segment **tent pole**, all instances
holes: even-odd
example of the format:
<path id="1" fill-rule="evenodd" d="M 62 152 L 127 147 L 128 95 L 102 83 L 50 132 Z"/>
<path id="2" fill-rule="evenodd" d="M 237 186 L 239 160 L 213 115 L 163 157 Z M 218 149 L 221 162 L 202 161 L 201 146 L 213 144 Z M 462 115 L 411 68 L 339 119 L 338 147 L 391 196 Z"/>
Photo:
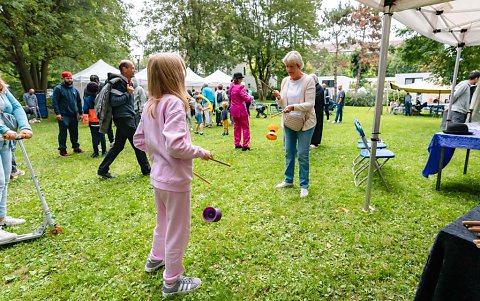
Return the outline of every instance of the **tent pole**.
<path id="1" fill-rule="evenodd" d="M 457 47 L 457 52 L 453 77 L 452 81 L 451 94 L 450 92 L 448 111 L 446 123 L 445 127 L 446 126 L 451 122 L 451 114 L 452 102 L 456 84 L 457 80 L 461 55 L 464 44 L 459 44 Z"/>
<path id="2" fill-rule="evenodd" d="M 379 134 L 380 119 L 383 108 L 383 95 L 384 91 L 387 62 L 388 49 L 392 15 L 391 6 L 386 6 L 384 15 L 383 15 L 382 38 L 380 52 L 378 75 L 378 84 L 376 94 L 374 117 L 374 123 L 372 127 L 371 145 L 370 160 L 366 190 L 365 195 L 365 200 L 363 208 L 363 211 L 368 211 L 370 207 L 371 189 L 374 172 L 377 165 L 376 156 L 377 143 Z"/>

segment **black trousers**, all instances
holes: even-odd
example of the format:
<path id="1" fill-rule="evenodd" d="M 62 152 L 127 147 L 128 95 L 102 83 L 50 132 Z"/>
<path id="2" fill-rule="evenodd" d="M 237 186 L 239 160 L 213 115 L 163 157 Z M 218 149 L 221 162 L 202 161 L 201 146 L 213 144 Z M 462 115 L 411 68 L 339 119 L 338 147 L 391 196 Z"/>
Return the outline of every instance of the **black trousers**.
<path id="1" fill-rule="evenodd" d="M 146 153 L 136 148 L 133 143 L 133 137 L 136 130 L 135 121 L 134 117 L 117 118 L 114 118 L 113 120 L 117 128 L 115 137 L 115 141 L 114 146 L 110 149 L 102 162 L 99 167 L 98 172 L 103 174 L 108 172 L 111 165 L 115 159 L 124 148 L 126 141 L 128 140 L 133 148 L 137 159 L 137 161 L 140 166 L 142 174 L 148 174 L 150 171 L 150 165 L 147 158 Z"/>
<path id="2" fill-rule="evenodd" d="M 58 121 L 59 129 L 58 140 L 59 146 L 58 150 L 66 150 L 67 148 L 66 144 L 67 134 L 67 129 L 70 136 L 70 140 L 73 148 L 79 148 L 78 137 L 78 120 L 74 117 L 62 116 L 62 120 Z"/>
<path id="3" fill-rule="evenodd" d="M 98 125 L 96 126 L 89 125 L 91 133 L 92 139 L 93 152 L 98 154 L 98 145 L 101 144 L 102 155 L 104 153 L 106 153 L 106 145 L 105 134 L 99 132 L 99 127 Z"/>
<path id="4" fill-rule="evenodd" d="M 323 131 L 323 114 L 324 108 L 323 106 L 319 108 L 315 107 L 315 112 L 317 121 L 311 141 L 311 144 L 317 146 L 321 143 Z"/>
<path id="5" fill-rule="evenodd" d="M 112 122 L 113 122 L 111 119 L 110 123 L 107 133 L 108 139 L 110 143 L 114 142 L 114 135 L 112 127 Z"/>

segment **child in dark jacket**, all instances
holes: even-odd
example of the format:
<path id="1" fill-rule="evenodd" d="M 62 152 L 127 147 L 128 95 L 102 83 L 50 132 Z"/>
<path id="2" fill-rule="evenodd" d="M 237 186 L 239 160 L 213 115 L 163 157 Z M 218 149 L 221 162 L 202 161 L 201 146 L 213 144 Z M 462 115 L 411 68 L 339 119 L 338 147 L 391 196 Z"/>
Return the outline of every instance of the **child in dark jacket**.
<path id="1" fill-rule="evenodd" d="M 90 156 L 93 158 L 99 157 L 98 145 L 101 144 L 102 156 L 106 156 L 106 142 L 104 134 L 100 133 L 99 128 L 99 120 L 96 115 L 94 106 L 95 98 L 99 90 L 99 85 L 95 82 L 90 82 L 87 86 L 84 97 L 83 111 L 85 114 L 83 119 L 87 118 L 92 138 L 93 154 Z"/>

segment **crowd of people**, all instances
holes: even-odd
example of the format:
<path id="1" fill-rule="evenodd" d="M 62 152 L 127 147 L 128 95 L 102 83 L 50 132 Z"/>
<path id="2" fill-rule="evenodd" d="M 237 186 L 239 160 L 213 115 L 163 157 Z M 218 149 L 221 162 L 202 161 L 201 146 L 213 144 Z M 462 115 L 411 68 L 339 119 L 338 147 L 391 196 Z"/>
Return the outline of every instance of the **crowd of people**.
<path id="1" fill-rule="evenodd" d="M 252 152 L 250 133 L 250 106 L 253 102 L 258 117 L 266 117 L 264 105 L 256 102 L 243 83 L 243 73 L 234 73 L 230 84 L 225 90 L 222 84 L 213 89 L 205 84 L 199 92 L 187 91 L 185 87 L 185 63 L 179 55 L 171 53 L 161 53 L 150 57 L 148 64 L 148 87 L 147 92 L 135 82 L 135 66 L 130 60 L 122 60 L 119 65 L 119 74 L 109 73 L 106 81 L 101 84 L 98 75 L 92 75 L 84 91 L 83 102 L 77 89 L 73 86 L 72 73 L 67 71 L 61 74 L 62 82 L 53 89 L 52 104 L 58 126 L 58 148 L 60 156 L 68 158 L 67 136 L 74 154 L 84 153 L 78 141 L 78 123 L 82 120 L 89 126 L 93 148 L 92 157 L 104 157 L 97 170 L 99 176 L 106 179 L 112 178 L 110 168 L 128 140 L 134 150 L 142 174 L 150 177 L 150 182 L 153 187 L 157 214 L 151 249 L 144 268 L 149 273 L 163 268 L 163 295 L 168 295 L 193 291 L 201 285 L 201 279 L 184 276 L 183 258 L 188 243 L 190 231 L 190 207 L 193 158 L 209 160 L 214 158 L 210 151 L 192 144 L 190 135 L 204 135 L 203 127 L 222 126 L 222 136 L 229 136 L 229 127 L 233 124 L 233 148 Z M 307 198 L 309 186 L 310 149 L 316 148 L 321 144 L 324 112 L 329 119 L 328 104 L 330 97 L 326 88 L 320 84 L 316 76 L 305 74 L 302 70 L 304 66 L 302 56 L 296 51 L 290 51 L 283 60 L 288 76 L 283 79 L 280 91 L 274 90 L 273 94 L 282 113 L 282 123 L 284 130 L 285 169 L 283 181 L 276 188 L 294 187 L 295 161 L 298 156 L 299 171 L 300 197 Z M 41 120 L 34 91 L 30 90 L 24 98 L 27 107 L 23 109 L 0 80 L 0 108 L 15 115 L 20 133 L 25 138 L 31 138 L 32 132 L 27 117 L 27 110 L 33 120 Z M 6 216 L 6 188 L 12 169 L 12 150 L 17 133 L 0 124 L 0 132 L 5 137 L 0 151 L 3 175 L 0 172 L 0 225 L 8 226 L 22 223 L 26 220 Z M 344 94 L 340 94 L 335 122 L 341 123 Z M 17 235 L 0 229 L 0 241 L 15 239 Z M 110 142 L 110 149 L 107 150 L 106 133 Z M 113 137 L 112 123 L 117 127 Z M 146 154 L 150 157 L 151 166 Z"/>

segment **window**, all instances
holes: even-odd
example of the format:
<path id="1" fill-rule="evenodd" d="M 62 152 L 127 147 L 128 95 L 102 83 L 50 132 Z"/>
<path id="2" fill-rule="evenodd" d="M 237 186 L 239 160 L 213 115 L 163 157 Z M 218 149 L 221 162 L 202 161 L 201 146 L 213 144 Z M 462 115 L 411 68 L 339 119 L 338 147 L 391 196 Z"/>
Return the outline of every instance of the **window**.
<path id="1" fill-rule="evenodd" d="M 423 78 L 405 78 L 405 84 L 412 84 L 416 82 L 422 82 L 423 80 Z"/>
<path id="2" fill-rule="evenodd" d="M 327 87 L 331 87 L 330 88 L 334 87 L 334 80 L 322 80 L 322 84 L 325 83 Z"/>

